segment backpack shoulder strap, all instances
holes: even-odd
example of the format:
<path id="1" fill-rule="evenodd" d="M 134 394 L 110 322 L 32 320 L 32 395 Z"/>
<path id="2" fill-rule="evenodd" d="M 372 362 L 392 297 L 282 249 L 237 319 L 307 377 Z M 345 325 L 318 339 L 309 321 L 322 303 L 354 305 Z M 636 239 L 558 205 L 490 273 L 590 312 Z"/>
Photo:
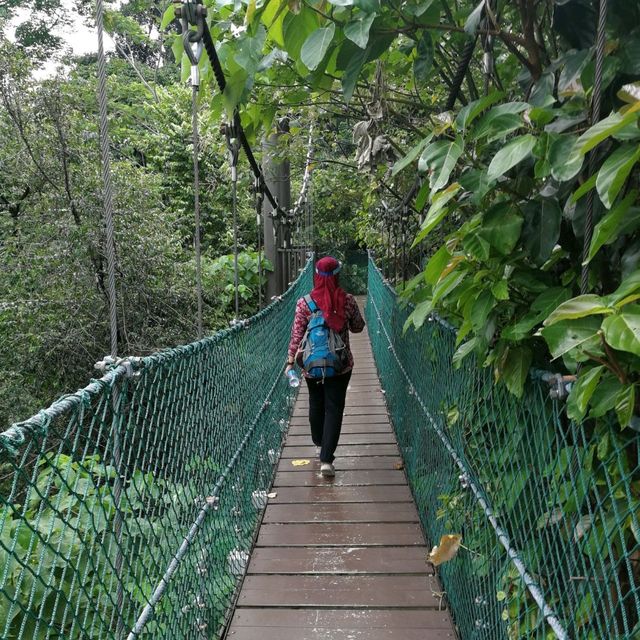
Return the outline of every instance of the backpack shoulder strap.
<path id="1" fill-rule="evenodd" d="M 306 295 L 305 294 L 304 299 L 307 305 L 312 313 L 316 311 L 318 308 L 315 302 L 312 298 L 311 295 Z"/>

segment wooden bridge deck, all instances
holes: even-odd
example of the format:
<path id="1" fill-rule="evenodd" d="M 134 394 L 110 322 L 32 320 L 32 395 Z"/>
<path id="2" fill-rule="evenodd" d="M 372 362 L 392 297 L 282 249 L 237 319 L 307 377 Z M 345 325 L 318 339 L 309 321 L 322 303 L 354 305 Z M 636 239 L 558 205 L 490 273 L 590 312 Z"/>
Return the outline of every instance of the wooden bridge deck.
<path id="1" fill-rule="evenodd" d="M 308 395 L 303 382 L 272 491 L 278 494 L 269 501 L 226 638 L 232 640 L 440 640 L 456 638 L 452 623 L 438 596 L 442 589 L 426 558 L 428 551 L 419 523 L 417 512 L 402 469 L 400 454 L 385 405 L 366 331 L 352 338 L 356 366 L 349 386 L 342 434 L 336 456 L 336 478 L 323 479 L 310 437 L 307 417 Z M 293 466 L 295 459 L 309 459 L 309 465 Z"/>

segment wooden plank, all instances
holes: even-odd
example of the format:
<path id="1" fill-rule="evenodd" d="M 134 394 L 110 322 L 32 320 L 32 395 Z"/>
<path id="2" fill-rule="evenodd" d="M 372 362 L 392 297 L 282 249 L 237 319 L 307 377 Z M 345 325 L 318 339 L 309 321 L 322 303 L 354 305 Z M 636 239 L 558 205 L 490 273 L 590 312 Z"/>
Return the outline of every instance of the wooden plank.
<path id="1" fill-rule="evenodd" d="M 386 406 L 382 405 L 376 406 L 367 406 L 363 407 L 359 406 L 353 406 L 347 405 L 345 408 L 344 415 L 387 415 L 387 411 Z M 308 407 L 297 405 L 294 409 L 293 416 L 308 416 Z"/>
<path id="2" fill-rule="evenodd" d="M 411 501 L 413 497 L 407 485 L 341 487 L 327 484 L 326 486 L 314 487 L 281 487 L 276 491 L 277 497 L 269 499 L 269 503 L 348 503 L 359 502 L 363 503 L 374 502 L 388 502 Z"/>
<path id="3" fill-rule="evenodd" d="M 371 445 L 339 445 L 336 451 L 336 455 L 342 457 L 367 456 L 398 456 L 400 452 L 396 444 L 373 444 Z M 315 458 L 315 446 L 291 446 L 285 445 L 282 452 L 282 458 Z"/>
<path id="4" fill-rule="evenodd" d="M 378 575 L 347 576 L 339 575 L 250 575 L 245 578 L 238 602 L 238 606 L 245 607 L 249 606 L 260 607 L 270 606 L 336 608 L 370 607 L 437 608 L 443 605 L 436 596 L 436 584 L 433 578 L 421 576 L 402 575 L 398 576 Z M 429 588 L 429 580 L 433 580 L 433 588 Z"/>
<path id="5" fill-rule="evenodd" d="M 367 406 L 372 407 L 377 407 L 381 406 L 386 407 L 385 401 L 382 395 L 365 394 L 357 395 L 347 393 L 346 400 L 346 406 L 353 407 Z"/>
<path id="6" fill-rule="evenodd" d="M 342 433 L 338 444 L 343 445 L 370 444 L 392 444 L 396 443 L 395 435 L 391 432 L 385 433 Z M 307 446 L 311 444 L 309 435 L 296 435 L 290 434 L 287 439 L 288 446 Z"/>
<path id="7" fill-rule="evenodd" d="M 376 469 L 385 470 L 398 470 L 403 463 L 399 456 L 359 456 L 361 457 L 342 458 L 344 457 L 336 458 L 334 465 L 338 472 L 346 470 L 372 470 Z M 298 466 L 293 465 L 293 458 L 281 459 L 278 466 L 278 471 L 304 472 L 310 469 L 317 469 L 319 472 L 320 464 L 319 460 L 315 458 L 310 459 L 310 465 Z"/>
<path id="8" fill-rule="evenodd" d="M 239 609 L 233 619 L 232 628 L 250 627 L 271 628 L 287 628 L 302 629 L 316 626 L 327 629 L 345 629 L 370 631 L 392 627 L 400 630 L 445 629 L 450 628 L 451 622 L 447 610 L 439 611 L 427 609 L 396 610 L 392 609 L 289 609 L 285 608 L 271 609 L 255 609 Z M 333 640 L 333 636 L 325 636 L 325 640 Z M 424 636 L 422 640 L 429 640 L 430 636 Z M 256 638 L 263 637 L 259 634 Z"/>
<path id="9" fill-rule="evenodd" d="M 362 425 L 371 424 L 381 424 L 392 425 L 387 414 L 378 414 L 376 415 L 370 415 L 365 417 L 359 416 L 347 415 L 343 417 L 343 425 L 348 424 L 358 424 Z M 308 413 L 306 412 L 302 415 L 296 415 L 290 419 L 290 425 L 309 425 Z"/>
<path id="10" fill-rule="evenodd" d="M 278 504 L 270 503 L 267 507 L 263 520 L 264 524 L 275 523 L 328 522 L 418 522 L 419 518 L 415 505 L 411 502 L 399 502 L 395 503 L 361 503 L 291 504 Z"/>
<path id="11" fill-rule="evenodd" d="M 322 476 L 318 466 L 309 464 L 306 471 L 285 471 L 277 473 L 274 482 L 275 488 L 288 486 L 292 487 L 299 486 L 323 486 L 330 482 L 335 487 L 354 486 L 391 485 L 401 485 L 406 483 L 405 474 L 400 470 L 389 469 L 377 470 L 348 470 L 338 471 L 334 477 L 329 478 Z"/>
<path id="12" fill-rule="evenodd" d="M 261 526 L 256 546 L 260 547 L 271 546 L 378 546 L 391 545 L 402 546 L 415 545 L 424 546 L 425 543 L 419 523 L 287 523 L 285 524 L 265 524 Z"/>
<path id="13" fill-rule="evenodd" d="M 361 573 L 376 574 L 415 574 L 424 575 L 433 574 L 433 566 L 425 561 L 429 549 L 421 546 L 402 546 L 400 547 L 285 547 L 272 547 L 256 548 L 252 554 L 248 569 L 248 574 L 357 574 Z"/>
<path id="14" fill-rule="evenodd" d="M 237 627 L 233 626 L 226 637 L 230 640 L 355 640 L 450 640 L 456 637 L 453 632 L 442 629 L 423 630 L 419 629 L 402 629 L 392 628 L 367 630 L 363 629 L 312 627 L 303 628 L 279 627 L 264 628 L 260 627 Z"/>
<path id="15" fill-rule="evenodd" d="M 342 434 L 353 433 L 393 433 L 393 430 L 389 422 L 364 424 L 363 422 L 355 423 L 343 423 L 342 428 Z M 289 436 L 298 435 L 305 435 L 310 438 L 310 427 L 308 421 L 291 424 L 288 433 Z"/>

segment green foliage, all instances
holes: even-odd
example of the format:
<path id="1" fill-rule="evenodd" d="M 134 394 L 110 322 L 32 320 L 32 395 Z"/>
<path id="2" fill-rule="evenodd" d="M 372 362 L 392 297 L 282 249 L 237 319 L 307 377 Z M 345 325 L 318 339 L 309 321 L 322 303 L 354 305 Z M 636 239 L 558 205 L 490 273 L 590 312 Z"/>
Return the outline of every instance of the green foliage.
<path id="1" fill-rule="evenodd" d="M 213 260 L 206 259 L 203 264 L 203 284 L 207 291 L 207 297 L 218 301 L 221 306 L 226 307 L 226 313 L 222 313 L 223 317 L 233 311 L 235 302 L 235 258 L 233 254 L 220 256 Z M 241 316 L 250 315 L 257 305 L 259 289 L 267 284 L 267 271 L 273 271 L 273 265 L 262 256 L 260 256 L 262 273 L 260 277 L 258 252 L 240 252 L 238 256 L 238 290 L 241 303 L 240 311 Z"/>
<path id="2" fill-rule="evenodd" d="M 437 567 L 461 638 L 474 638 L 480 629 L 486 638 L 555 638 L 517 568 L 498 541 L 492 524 L 498 524 L 507 534 L 512 553 L 517 553 L 546 603 L 572 637 L 596 640 L 602 636 L 635 639 L 639 609 L 623 597 L 606 598 L 612 587 L 624 594 L 635 573 L 632 560 L 639 552 L 638 432 L 613 428 L 614 420 L 581 422 L 589 406 L 603 405 L 623 414 L 634 400 L 619 382 L 611 384 L 612 378 L 604 365 L 585 365 L 567 403 L 569 422 L 548 397 L 545 382 L 526 380 L 532 351 L 516 343 L 504 356 L 508 380 L 502 386 L 470 356 L 455 364 L 455 330 L 436 317 L 416 331 L 400 332 L 412 310 L 397 303 L 393 290 L 387 287 L 375 265 L 371 262 L 367 318 L 376 363 L 381 376 L 409 481 L 424 528 L 433 541 L 446 534 L 460 534 L 464 542 L 456 557 Z M 540 294 L 534 310 L 544 318 L 570 292 L 550 289 Z M 493 304 L 488 296 L 480 298 L 477 314 L 485 317 Z M 574 580 L 579 565 L 581 580 Z M 492 522 L 484 510 L 491 510 Z"/>

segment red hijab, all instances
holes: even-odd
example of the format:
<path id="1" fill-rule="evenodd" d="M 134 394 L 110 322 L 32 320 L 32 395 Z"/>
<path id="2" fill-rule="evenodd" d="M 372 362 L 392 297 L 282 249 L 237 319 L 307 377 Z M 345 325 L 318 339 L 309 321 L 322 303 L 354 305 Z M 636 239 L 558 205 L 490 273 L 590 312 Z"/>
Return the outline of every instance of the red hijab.
<path id="1" fill-rule="evenodd" d="M 340 262 L 331 256 L 327 256 L 317 261 L 315 266 L 314 281 L 314 288 L 311 293 L 311 297 L 323 312 L 326 323 L 333 330 L 340 331 L 344 328 L 346 320 L 345 311 L 346 293 L 339 285 L 339 278 L 338 274 L 342 266 Z"/>

